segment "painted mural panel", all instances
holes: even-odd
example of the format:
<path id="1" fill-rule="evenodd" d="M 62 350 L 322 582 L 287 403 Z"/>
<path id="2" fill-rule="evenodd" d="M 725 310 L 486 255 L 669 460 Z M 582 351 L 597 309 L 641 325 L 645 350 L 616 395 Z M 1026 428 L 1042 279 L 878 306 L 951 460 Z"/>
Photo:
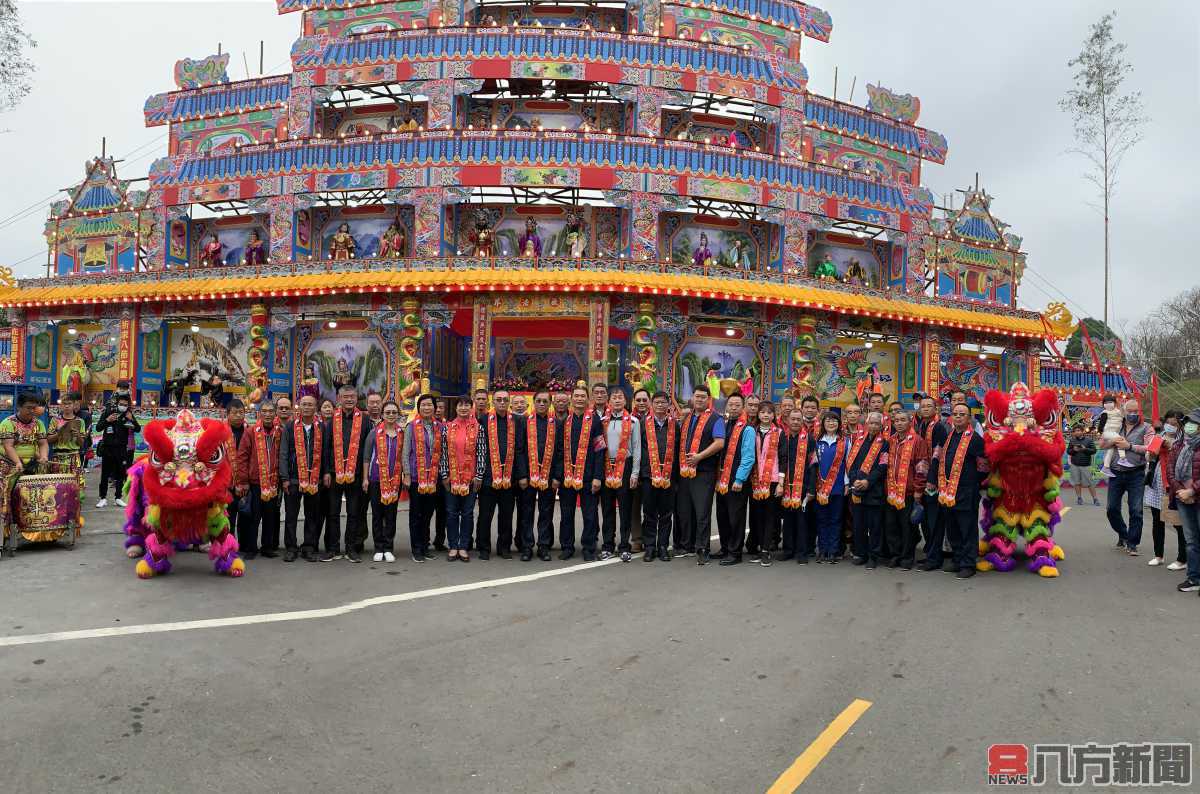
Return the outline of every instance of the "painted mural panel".
<path id="1" fill-rule="evenodd" d="M 769 224 L 741 219 L 676 213 L 662 213 L 663 238 L 667 244 L 672 262 L 681 265 L 699 267 L 718 267 L 757 270 L 762 268 L 768 260 Z"/>
<path id="2" fill-rule="evenodd" d="M 352 137 L 371 134 L 388 133 L 394 131 L 415 131 L 419 127 L 427 125 L 428 110 L 426 102 L 414 102 L 392 103 L 351 108 L 327 110 L 324 117 L 326 128 L 331 135 Z"/>
<path id="3" fill-rule="evenodd" d="M 812 275 L 820 277 L 828 276 L 851 285 L 877 288 L 882 282 L 882 276 L 890 271 L 883 264 L 891 262 L 891 245 L 887 242 L 828 232 L 817 232 L 809 251 L 808 260 Z"/>
<path id="4" fill-rule="evenodd" d="M 981 360 L 975 353 L 953 353 L 948 360 L 943 361 L 940 383 L 940 388 L 943 396 L 948 397 L 949 392 L 957 388 L 962 390 L 981 404 L 987 391 L 1000 388 L 1000 363 L 998 358 L 989 357 Z"/>
<path id="5" fill-rule="evenodd" d="M 302 359 L 305 372 L 304 381 L 316 377 L 321 397 L 334 399 L 339 386 L 349 383 L 357 388 L 360 395 L 373 391 L 387 395 L 389 388 L 389 357 L 386 346 L 378 334 L 367 328 L 334 329 L 322 328 L 305 345 Z"/>
<path id="6" fill-rule="evenodd" d="M 815 358 L 815 374 L 813 380 L 817 387 L 816 395 L 823 406 L 844 406 L 857 401 L 860 387 L 869 392 L 873 383 L 878 385 L 878 391 L 889 401 L 898 394 L 899 346 L 889 342 L 872 342 L 869 348 L 865 340 L 839 336 L 829 340 L 819 340 Z"/>
<path id="7" fill-rule="evenodd" d="M 69 327 L 75 329 L 75 334 L 69 333 L 69 328 L 60 324 L 56 383 L 60 389 L 77 391 L 105 389 L 114 386 L 118 377 L 118 331 L 114 328 L 91 323 L 77 323 Z"/>
<path id="8" fill-rule="evenodd" d="M 228 392 L 243 393 L 247 378 L 246 365 L 249 343 L 248 334 L 230 328 L 226 323 L 217 321 L 201 321 L 196 324 L 198 331 L 192 331 L 190 324 L 172 324 L 168 326 L 168 352 L 167 359 L 170 378 L 175 379 L 195 371 L 204 380 L 218 373 Z"/>
<path id="9" fill-rule="evenodd" d="M 547 99 L 524 99 L 514 98 L 497 100 L 466 98 L 466 122 L 478 129 L 489 129 L 494 125 L 502 129 L 545 130 L 578 130 L 586 125 L 597 130 L 611 129 L 617 131 L 623 129 L 624 107 L 622 103 L 615 101 L 606 102 Z"/>
<path id="10" fill-rule="evenodd" d="M 585 339 L 517 338 L 501 338 L 494 339 L 493 386 L 517 389 L 548 386 L 561 388 L 586 377 L 587 369 L 587 344 Z"/>
<path id="11" fill-rule="evenodd" d="M 676 373 L 675 382 L 676 399 L 682 402 L 690 399 L 695 386 L 706 385 L 717 392 L 714 396 L 719 400 L 730 393 L 749 377 L 757 384 L 762 370 L 762 362 L 750 341 L 741 339 L 726 341 L 708 337 L 689 337 L 680 348 L 675 364 Z"/>

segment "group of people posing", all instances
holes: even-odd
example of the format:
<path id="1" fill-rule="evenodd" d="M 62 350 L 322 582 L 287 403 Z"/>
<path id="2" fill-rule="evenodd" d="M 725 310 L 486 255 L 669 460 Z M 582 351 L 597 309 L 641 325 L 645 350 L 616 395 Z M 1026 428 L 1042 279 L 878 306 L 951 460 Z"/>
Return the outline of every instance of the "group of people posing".
<path id="1" fill-rule="evenodd" d="M 424 562 L 443 550 L 448 561 L 513 557 L 549 561 L 556 545 L 559 560 L 642 556 L 646 563 L 693 555 L 699 564 L 737 565 L 748 557 L 765 566 L 778 561 L 837 563 L 849 554 L 854 565 L 913 568 L 924 540 L 923 570 L 945 569 L 965 578 L 975 573 L 984 446 L 962 392 L 954 393 L 949 419 L 941 417 L 933 397 L 923 398 L 915 415 L 873 393 L 866 404 L 821 412 L 816 397 L 774 403 L 733 394 L 718 413 L 708 387 L 698 386 L 681 412 L 667 394 L 635 390 L 630 405 L 622 387 L 578 385 L 571 393 L 540 391 L 515 414 L 508 391 L 479 389 L 447 418 L 445 401 L 426 394 L 417 399 L 413 420 L 405 422 L 399 405 L 371 393 L 362 410 L 354 386 L 340 388 L 336 406 L 307 394 L 294 406 L 288 397 L 260 406 L 257 423 L 247 427 L 240 401 L 228 406 L 236 489 L 229 517 L 246 558 L 278 556 L 282 514 L 284 561 L 363 561 L 369 511 L 375 561 L 394 562 L 397 508 L 402 491 L 409 499 L 409 548 L 413 561 Z M 719 545 L 713 549 L 710 527 L 715 506 Z M 942 548 L 947 537 L 953 552 L 946 558 Z"/>

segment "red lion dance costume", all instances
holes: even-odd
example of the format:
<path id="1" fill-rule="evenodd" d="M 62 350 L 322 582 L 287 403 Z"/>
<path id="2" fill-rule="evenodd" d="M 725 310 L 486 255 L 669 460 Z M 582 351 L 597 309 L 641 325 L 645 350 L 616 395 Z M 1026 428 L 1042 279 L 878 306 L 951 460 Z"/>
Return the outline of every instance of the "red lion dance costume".
<path id="1" fill-rule="evenodd" d="M 232 476 L 232 466 L 225 453 L 230 431 L 226 423 L 209 419 L 198 420 L 185 408 L 173 420 L 153 420 L 144 429 L 143 436 L 152 450 L 144 460 L 140 485 L 147 505 L 142 522 L 145 528 L 145 553 L 136 566 L 137 575 L 144 579 L 170 571 L 177 544 L 210 543 L 209 556 L 216 572 L 240 578 L 245 572 L 244 562 L 238 555 L 238 542 L 230 532 L 225 508 L 230 500 L 229 492 Z"/>
<path id="2" fill-rule="evenodd" d="M 1010 571 L 1016 567 L 1017 536 L 1023 536 L 1027 569 L 1044 577 L 1058 577 L 1056 561 L 1064 558 L 1064 551 L 1054 542 L 1053 531 L 1061 519 L 1060 482 L 1065 445 L 1059 421 L 1060 411 L 1058 396 L 1052 390 L 1041 390 L 1032 396 L 1026 384 L 1017 382 L 1008 394 L 991 390 L 985 395 L 986 414 L 985 447 L 991 470 L 982 511 L 979 571 Z"/>

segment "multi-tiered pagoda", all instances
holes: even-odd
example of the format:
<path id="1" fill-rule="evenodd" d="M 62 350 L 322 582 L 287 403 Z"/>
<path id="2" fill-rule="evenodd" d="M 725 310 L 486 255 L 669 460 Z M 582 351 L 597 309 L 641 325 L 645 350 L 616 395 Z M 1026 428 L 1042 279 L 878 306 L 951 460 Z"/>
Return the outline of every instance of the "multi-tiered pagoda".
<path id="1" fill-rule="evenodd" d="M 145 191 L 130 190 L 109 158 L 88 162 L 84 181 L 53 207 L 46 229 L 48 277 L 0 286 L 13 328 L 5 364 L 9 382 L 101 393 L 123 376 L 134 380 L 144 406 L 196 391 L 213 373 L 253 398 L 308 389 L 329 395 L 341 381 L 411 400 L 422 388 L 462 395 L 479 381 L 516 390 L 598 381 L 662 388 L 684 399 L 692 385 L 712 380 L 778 397 L 783 391 L 815 393 L 828 405 L 845 404 L 865 380 L 891 396 L 961 387 L 977 393 L 1021 379 L 1037 383 L 1044 336 L 1063 321 L 1015 308 L 1024 262 L 1020 239 L 992 216 L 990 196 L 972 188 L 959 208 L 939 215 L 921 179 L 923 163 L 946 160 L 947 139 L 917 125 L 920 100 L 871 85 L 866 109 L 809 93 L 801 41 L 829 39 L 830 15 L 794 0 L 609 0 L 545 3 L 498 0 L 278 0 L 280 13 L 300 12 L 302 34 L 291 50 L 292 73 L 235 82 L 227 77 L 228 54 L 175 64 L 176 89 L 146 101 L 145 123 L 169 128 L 168 152 L 152 166 Z"/>

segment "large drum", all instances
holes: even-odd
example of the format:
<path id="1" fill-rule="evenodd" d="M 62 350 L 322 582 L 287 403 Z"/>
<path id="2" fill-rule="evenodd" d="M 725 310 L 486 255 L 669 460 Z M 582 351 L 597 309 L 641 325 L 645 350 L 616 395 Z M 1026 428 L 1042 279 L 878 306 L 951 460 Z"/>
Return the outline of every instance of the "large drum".
<path id="1" fill-rule="evenodd" d="M 80 533 L 81 521 L 81 492 L 79 478 L 74 472 L 26 475 L 19 478 L 12 497 L 12 516 L 22 538 L 31 542 L 51 542 L 66 538 L 68 545 L 73 546 Z"/>

